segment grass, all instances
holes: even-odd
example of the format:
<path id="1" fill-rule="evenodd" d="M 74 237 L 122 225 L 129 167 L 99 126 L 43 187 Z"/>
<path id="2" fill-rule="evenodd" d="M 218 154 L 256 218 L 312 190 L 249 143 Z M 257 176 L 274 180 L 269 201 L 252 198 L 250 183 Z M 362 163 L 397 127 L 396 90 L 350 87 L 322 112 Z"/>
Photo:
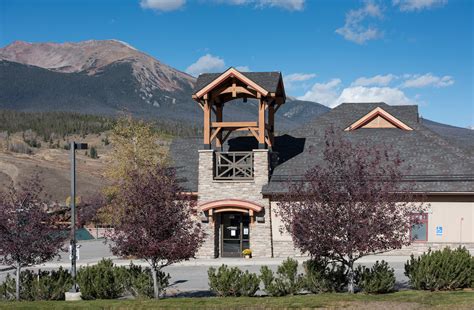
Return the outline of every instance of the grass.
<path id="1" fill-rule="evenodd" d="M 284 308 L 352 308 L 375 309 L 408 309 L 431 308 L 435 307 L 441 309 L 472 309 L 474 304 L 474 291 L 435 292 L 419 291 L 401 291 L 395 293 L 380 295 L 351 294 L 339 293 L 312 295 L 303 295 L 283 297 L 255 297 L 221 298 L 214 297 L 204 298 L 169 298 L 157 301 L 151 300 L 101 300 L 72 302 L 58 301 L 23 302 L 0 302 L 1 309 L 114 309 L 228 309 L 261 309 Z"/>

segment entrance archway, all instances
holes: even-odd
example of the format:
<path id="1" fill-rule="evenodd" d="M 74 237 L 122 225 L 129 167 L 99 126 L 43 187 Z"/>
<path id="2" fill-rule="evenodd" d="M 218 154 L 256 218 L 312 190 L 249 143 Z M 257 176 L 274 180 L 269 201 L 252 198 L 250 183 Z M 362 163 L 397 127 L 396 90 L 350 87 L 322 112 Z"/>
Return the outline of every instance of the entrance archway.
<path id="1" fill-rule="evenodd" d="M 200 210 L 205 213 L 207 212 L 210 220 L 216 223 L 215 229 L 216 235 L 215 241 L 221 257 L 241 257 L 243 249 L 250 249 L 250 245 L 251 223 L 253 223 L 254 215 L 264 209 L 261 205 L 249 201 L 234 199 L 223 199 L 204 203 L 200 205 Z"/>

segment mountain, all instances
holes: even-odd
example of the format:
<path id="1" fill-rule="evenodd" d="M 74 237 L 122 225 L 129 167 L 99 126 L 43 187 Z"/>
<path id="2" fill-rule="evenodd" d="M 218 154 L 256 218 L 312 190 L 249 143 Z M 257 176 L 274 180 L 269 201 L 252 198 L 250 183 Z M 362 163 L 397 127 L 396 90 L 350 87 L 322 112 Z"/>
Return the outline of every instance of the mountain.
<path id="1" fill-rule="evenodd" d="M 137 116 L 165 120 L 185 121 L 192 125 L 202 123 L 202 112 L 199 107 L 191 98 L 195 78 L 167 65 L 121 41 L 113 40 L 90 40 L 76 43 L 30 43 L 18 41 L 0 49 L 0 108 L 27 111 L 72 111 L 81 113 L 114 115 L 119 111 L 125 110 Z M 280 109 L 276 119 L 278 128 L 291 128 L 329 109 L 317 103 L 300 101 L 291 99 Z M 228 105 L 225 110 L 225 116 L 229 119 L 248 119 L 257 115 L 256 103 L 250 102 Z"/>

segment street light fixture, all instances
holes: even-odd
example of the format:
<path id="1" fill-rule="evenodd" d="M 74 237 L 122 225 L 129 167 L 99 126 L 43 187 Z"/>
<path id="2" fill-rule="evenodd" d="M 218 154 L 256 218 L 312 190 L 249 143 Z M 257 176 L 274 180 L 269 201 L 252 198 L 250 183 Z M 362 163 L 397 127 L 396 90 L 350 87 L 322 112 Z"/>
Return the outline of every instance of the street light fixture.
<path id="1" fill-rule="evenodd" d="M 75 150 L 84 150 L 88 148 L 88 145 L 85 143 L 77 143 L 72 141 L 70 145 L 71 171 L 71 197 L 70 201 L 71 211 L 71 268 L 71 274 L 73 282 L 73 285 L 70 291 L 72 293 L 76 293 L 80 290 L 78 290 L 76 275 L 77 275 L 76 264 L 77 257 L 76 252 L 76 214 L 76 179 L 75 172 L 76 168 L 75 155 Z"/>

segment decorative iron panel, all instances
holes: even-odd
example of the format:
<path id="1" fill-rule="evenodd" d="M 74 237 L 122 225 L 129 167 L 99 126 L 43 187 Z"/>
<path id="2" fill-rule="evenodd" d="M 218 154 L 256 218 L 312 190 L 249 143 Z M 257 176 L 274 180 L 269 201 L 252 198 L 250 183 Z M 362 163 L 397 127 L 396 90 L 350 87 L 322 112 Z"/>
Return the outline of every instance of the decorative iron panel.
<path id="1" fill-rule="evenodd" d="M 215 152 L 215 163 L 214 180 L 253 180 L 253 152 Z"/>

